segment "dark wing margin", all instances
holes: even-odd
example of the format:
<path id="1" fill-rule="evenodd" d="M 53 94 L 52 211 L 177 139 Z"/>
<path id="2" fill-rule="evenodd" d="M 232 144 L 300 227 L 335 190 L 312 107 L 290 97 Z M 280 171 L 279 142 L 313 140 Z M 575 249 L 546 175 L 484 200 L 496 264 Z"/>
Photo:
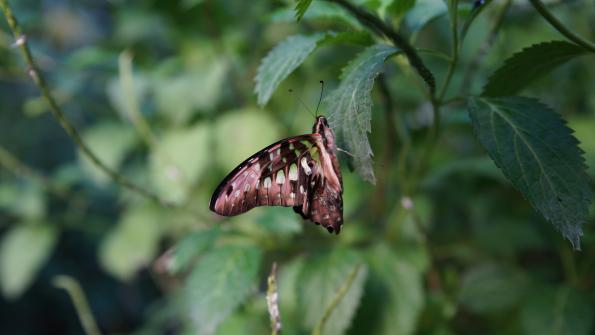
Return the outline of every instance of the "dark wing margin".
<path id="1" fill-rule="evenodd" d="M 215 213 L 225 216 L 232 216 L 240 214 L 258 206 L 285 206 L 289 207 L 302 206 L 308 199 L 311 180 L 320 173 L 320 165 L 317 161 L 319 155 L 317 151 L 321 146 L 322 139 L 320 135 L 315 133 L 286 138 L 268 146 L 254 154 L 236 167 L 219 185 L 212 196 L 209 207 Z"/>

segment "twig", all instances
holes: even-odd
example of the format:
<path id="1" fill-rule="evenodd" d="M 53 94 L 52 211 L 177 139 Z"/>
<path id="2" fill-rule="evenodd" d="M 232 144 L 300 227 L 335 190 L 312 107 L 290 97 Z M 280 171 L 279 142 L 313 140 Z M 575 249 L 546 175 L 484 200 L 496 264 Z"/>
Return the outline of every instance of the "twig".
<path id="1" fill-rule="evenodd" d="M 487 38 L 478 51 L 476 56 L 473 61 L 469 64 L 462 81 L 461 88 L 461 92 L 465 94 L 469 92 L 474 76 L 485 57 L 495 42 L 505 17 L 513 0 L 506 0 L 502 6 L 501 10 L 497 13 Z"/>
<path id="2" fill-rule="evenodd" d="M 86 335 L 102 335 L 97 325 L 84 293 L 78 282 L 74 278 L 67 276 L 61 275 L 53 278 L 53 283 L 55 287 L 64 289 L 69 294 Z"/>
<path id="3" fill-rule="evenodd" d="M 330 304 L 325 310 L 322 317 L 319 322 L 313 330 L 312 335 L 321 335 L 324 327 L 326 323 L 331 316 L 333 312 L 348 292 L 355 279 L 359 273 L 362 264 L 358 264 L 352 271 L 347 279 L 339 289 Z"/>
<path id="4" fill-rule="evenodd" d="M 535 9 L 559 32 L 567 38 L 573 42 L 592 52 L 595 52 L 595 44 L 582 38 L 563 25 L 547 8 L 540 0 L 529 0 Z"/>
<path id="5" fill-rule="evenodd" d="M 436 88 L 435 79 L 431 71 L 427 68 L 417 52 L 405 38 L 395 31 L 393 27 L 382 21 L 379 17 L 360 7 L 356 6 L 345 0 L 326 0 L 335 3 L 345 9 L 352 14 L 365 26 L 371 29 L 378 34 L 385 36 L 392 41 L 394 45 L 402 50 L 412 67 L 413 66 L 429 87 L 430 94 L 433 98 Z"/>
<path id="6" fill-rule="evenodd" d="M 10 29 L 16 41 L 14 46 L 19 48 L 26 63 L 28 68 L 27 72 L 35 84 L 41 92 L 48 105 L 53 116 L 85 155 L 90 159 L 90 161 L 117 183 L 126 188 L 152 200 L 166 207 L 173 207 L 172 204 L 162 199 L 156 194 L 151 192 L 132 182 L 106 165 L 95 154 L 83 141 L 80 135 L 76 129 L 68 120 L 51 93 L 49 88 L 30 51 L 26 37 L 23 33 L 6 0 L 0 0 L 0 6 L 7 20 Z"/>
<path id="7" fill-rule="evenodd" d="M 280 312 L 279 305 L 279 296 L 277 282 L 277 266 L 276 262 L 274 262 L 270 273 L 268 277 L 268 286 L 266 298 L 268 310 L 272 331 L 271 335 L 276 335 L 280 334 L 282 328 Z"/>

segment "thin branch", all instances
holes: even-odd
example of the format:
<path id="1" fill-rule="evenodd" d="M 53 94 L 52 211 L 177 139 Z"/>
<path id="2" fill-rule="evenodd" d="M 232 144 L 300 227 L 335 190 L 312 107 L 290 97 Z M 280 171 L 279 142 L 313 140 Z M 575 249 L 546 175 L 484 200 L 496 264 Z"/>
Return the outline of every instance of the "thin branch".
<path id="1" fill-rule="evenodd" d="M 451 60 L 448 68 L 448 72 L 444 82 L 441 87 L 440 92 L 438 95 L 438 100 L 441 101 L 444 97 L 444 96 L 452 78 L 455 69 L 458 63 L 459 47 L 458 17 L 458 0 L 451 0 L 450 8 L 451 16 L 450 20 L 452 40 L 452 45 Z"/>
<path id="2" fill-rule="evenodd" d="M 430 94 L 433 98 L 436 88 L 435 79 L 431 71 L 427 68 L 415 49 L 405 38 L 395 31 L 393 27 L 382 21 L 379 17 L 360 7 L 356 6 L 345 0 L 326 0 L 335 3 L 345 9 L 352 14 L 365 26 L 369 28 L 379 35 L 387 37 L 394 45 L 402 50 L 412 67 L 413 66 L 429 87 Z"/>
<path id="3" fill-rule="evenodd" d="M 78 282 L 74 278 L 67 276 L 62 275 L 54 277 L 53 282 L 54 286 L 66 290 L 72 301 L 86 335 L 101 335 L 101 333 L 94 318 L 88 302 L 82 289 Z"/>
<path id="4" fill-rule="evenodd" d="M 494 19 L 493 23 L 487 38 L 478 51 L 476 56 L 472 62 L 469 65 L 465 73 L 461 86 L 461 92 L 465 94 L 470 90 L 475 74 L 483 61 L 495 42 L 505 17 L 511 5 L 512 0 L 506 0 Z"/>
<path id="5" fill-rule="evenodd" d="M 276 262 L 274 262 L 270 273 L 268 277 L 268 287 L 266 297 L 267 304 L 270 320 L 272 331 L 271 335 L 277 335 L 281 333 L 282 326 L 279 305 L 279 297 L 277 279 L 277 266 Z"/>
<path id="6" fill-rule="evenodd" d="M 48 105 L 53 116 L 85 155 L 90 159 L 90 161 L 117 183 L 126 188 L 152 200 L 166 207 L 173 207 L 172 204 L 162 199 L 157 195 L 132 182 L 120 174 L 110 168 L 96 156 L 94 152 L 84 143 L 79 133 L 68 120 L 51 93 L 49 88 L 42 74 L 38 68 L 28 45 L 26 36 L 22 32 L 21 28 L 13 14 L 7 0 L 0 0 L 0 6 L 7 20 L 10 29 L 16 41 L 14 45 L 20 49 L 28 68 L 27 72 L 35 84 L 41 92 Z"/>
<path id="7" fill-rule="evenodd" d="M 595 43 L 591 42 L 584 39 L 573 32 L 561 23 L 548 9 L 540 0 L 528 0 L 538 12 L 559 32 L 571 41 L 594 53 L 595 51 Z"/>
<path id="8" fill-rule="evenodd" d="M 335 310 L 338 305 L 346 295 L 351 287 L 361 268 L 361 264 L 358 264 L 352 271 L 347 279 L 339 289 L 330 304 L 325 310 L 324 313 L 319 322 L 313 330 L 312 335 L 321 335 L 324 327 L 326 323 L 331 316 L 333 311 Z"/>

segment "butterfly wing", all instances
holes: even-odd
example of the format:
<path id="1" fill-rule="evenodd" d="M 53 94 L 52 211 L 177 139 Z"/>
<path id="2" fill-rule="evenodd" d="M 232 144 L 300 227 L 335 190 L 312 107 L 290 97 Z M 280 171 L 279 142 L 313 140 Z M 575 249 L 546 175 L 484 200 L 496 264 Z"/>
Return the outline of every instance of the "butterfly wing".
<path id="1" fill-rule="evenodd" d="M 291 137 L 277 142 L 261 150 L 246 160 L 233 170 L 221 183 L 214 192 L 210 202 L 210 209 L 219 215 L 228 216 L 238 215 L 258 206 L 284 206 L 291 207 L 298 206 L 302 207 L 312 195 L 309 191 L 314 180 L 324 179 L 321 173 L 322 167 L 320 160 L 320 148 L 323 148 L 321 135 L 316 133 Z"/>

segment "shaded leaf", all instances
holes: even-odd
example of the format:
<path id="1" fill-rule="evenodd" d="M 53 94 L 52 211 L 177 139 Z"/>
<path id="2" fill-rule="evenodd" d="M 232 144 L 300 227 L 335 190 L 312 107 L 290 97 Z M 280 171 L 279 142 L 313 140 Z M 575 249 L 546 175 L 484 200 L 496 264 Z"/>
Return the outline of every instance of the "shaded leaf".
<path id="1" fill-rule="evenodd" d="M 446 13 L 448 9 L 443 0 L 417 0 L 415 6 L 408 11 L 403 21 L 403 23 L 409 32 L 413 33 L 420 30 L 428 23 L 432 20 Z"/>
<path id="2" fill-rule="evenodd" d="M 299 35 L 294 35 L 287 38 L 274 47 L 261 62 L 255 80 L 256 81 L 255 92 L 258 96 L 258 103 L 261 107 L 266 104 L 274 91 L 283 80 L 301 64 L 316 47 L 318 42 L 326 35 L 323 34 L 317 34 L 309 36 Z"/>
<path id="3" fill-rule="evenodd" d="M 8 299 L 16 299 L 30 286 L 39 270 L 50 256 L 58 236 L 56 229 L 48 224 L 29 224 L 23 223 L 15 226 L 5 233 L 0 244 L 0 286 L 2 290 L 2 294 Z"/>
<path id="4" fill-rule="evenodd" d="M 184 291 L 189 318 L 198 334 L 210 334 L 214 333 L 218 325 L 232 313 L 246 298 L 251 291 L 255 288 L 261 259 L 261 251 L 255 247 L 239 246 L 227 246 L 211 251 L 202 258 L 187 280 Z"/>
<path id="5" fill-rule="evenodd" d="M 559 66 L 578 56 L 586 54 L 586 50 L 572 43 L 561 41 L 551 41 L 533 45 L 522 50 L 506 60 L 504 65 L 494 72 L 483 89 L 482 95 L 492 97 L 513 95 L 521 90 L 535 80 L 546 75 Z"/>
<path id="6" fill-rule="evenodd" d="M 375 77 L 379 74 L 386 58 L 396 53 L 398 49 L 385 45 L 378 44 L 370 47 L 360 54 L 343 70 L 341 85 L 327 96 L 325 102 L 328 107 L 329 119 L 331 126 L 335 131 L 339 145 L 354 155 L 354 163 L 356 171 L 367 181 L 375 184 L 375 178 L 372 163 L 373 153 L 366 135 L 371 131 L 371 110 L 372 104 L 371 93 Z"/>
<path id="7" fill-rule="evenodd" d="M 211 248 L 221 233 L 221 231 L 217 226 L 216 228 L 194 232 L 184 237 L 177 242 L 171 253 L 171 258 L 167 265 L 167 269 L 170 274 L 174 274 L 188 270 L 194 260 L 202 253 Z"/>
<path id="8" fill-rule="evenodd" d="M 300 21 L 303 16 L 312 2 L 312 0 L 296 0 L 295 13 L 295 14 L 297 21 Z"/>
<path id="9" fill-rule="evenodd" d="M 576 248 L 580 249 L 580 237 L 582 233 L 582 226 L 586 220 L 592 196 L 585 170 L 582 152 L 578 147 L 578 142 L 558 114 L 534 99 L 518 97 L 506 97 L 504 98 L 470 98 L 468 107 L 475 133 L 496 164 L 513 184 L 528 199 L 532 206 L 557 228 Z"/>
<path id="10" fill-rule="evenodd" d="M 331 32 L 326 33 L 325 37 L 318 42 L 318 45 L 329 44 L 351 44 L 363 46 L 367 46 L 372 45 L 374 41 L 371 35 L 366 31 L 358 31 L 336 32 Z"/>
<path id="11" fill-rule="evenodd" d="M 376 320 L 373 334 L 411 334 L 415 331 L 417 322 L 424 305 L 423 275 L 426 266 L 419 266 L 423 263 L 429 263 L 425 261 L 420 262 L 414 257 L 402 257 L 400 249 L 397 253 L 385 244 L 379 244 L 368 252 L 367 257 L 370 267 L 370 280 L 372 289 L 370 297 L 377 295 L 370 310 Z M 382 301 L 382 306 L 377 305 L 377 301 Z M 411 247 L 406 250 L 415 251 Z M 425 253 L 423 250 L 416 253 Z"/>
<path id="12" fill-rule="evenodd" d="M 357 253 L 349 250 L 336 249 L 330 253 L 308 260 L 303 265 L 299 281 L 299 294 L 298 299 L 303 318 L 303 322 L 308 329 L 314 328 L 319 322 L 325 311 L 336 296 L 337 292 L 349 275 L 358 265 L 362 264 L 362 260 Z M 343 334 L 349 326 L 359 304 L 367 272 L 363 267 L 358 273 L 349 290 L 336 307 L 325 324 L 323 334 L 329 335 L 334 334 Z"/>
<path id="13" fill-rule="evenodd" d="M 572 288 L 568 287 L 551 288 L 549 287 L 539 287 L 533 290 L 522 307 L 520 313 L 521 324 L 525 334 L 531 335 L 544 334 L 569 335 L 585 335 L 593 333 L 594 317 L 595 310 L 591 301 L 587 295 Z"/>
<path id="14" fill-rule="evenodd" d="M 43 190 L 39 184 L 34 182 L 28 182 L 14 183 L 4 182 L 0 184 L 0 207 L 8 213 L 10 213 L 23 219 L 34 221 L 41 219 L 45 216 L 47 211 L 46 206 L 46 199 Z"/>
<path id="15" fill-rule="evenodd" d="M 171 201 L 180 202 L 186 200 L 189 192 L 194 184 L 199 178 L 206 168 L 209 162 L 207 158 L 210 153 L 209 148 L 209 129 L 208 125 L 200 123 L 190 128 L 171 130 L 167 132 L 160 138 L 156 147 L 152 153 L 150 159 L 151 176 L 153 183 L 161 195 L 163 197 Z"/>
<path id="16" fill-rule="evenodd" d="M 509 268 L 495 264 L 483 264 L 472 268 L 464 274 L 461 285 L 461 289 L 459 293 L 459 300 L 461 304 L 473 311 L 479 313 L 488 313 L 501 311 L 513 307 L 520 299 L 525 289 L 525 283 L 524 279 L 520 273 Z"/>
<path id="17" fill-rule="evenodd" d="M 99 252 L 99 258 L 100 262 L 107 272 L 119 279 L 125 281 L 131 280 L 138 271 L 140 269 L 150 264 L 158 250 L 158 245 L 161 235 L 161 231 L 160 227 L 162 223 L 160 218 L 161 212 L 159 209 L 151 206 L 138 206 L 129 208 L 122 216 L 116 227 L 112 229 L 102 243 Z"/>
<path id="18" fill-rule="evenodd" d="M 413 8 L 417 0 L 380 0 L 380 5 L 379 10 L 382 15 L 386 13 L 389 14 L 391 19 L 399 19 L 412 8 Z"/>

